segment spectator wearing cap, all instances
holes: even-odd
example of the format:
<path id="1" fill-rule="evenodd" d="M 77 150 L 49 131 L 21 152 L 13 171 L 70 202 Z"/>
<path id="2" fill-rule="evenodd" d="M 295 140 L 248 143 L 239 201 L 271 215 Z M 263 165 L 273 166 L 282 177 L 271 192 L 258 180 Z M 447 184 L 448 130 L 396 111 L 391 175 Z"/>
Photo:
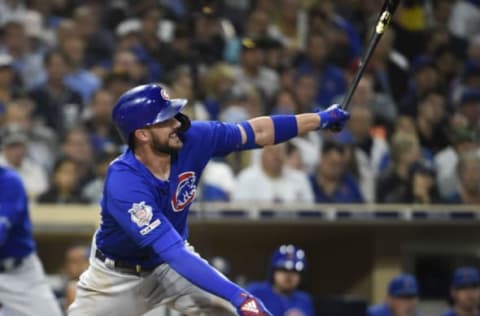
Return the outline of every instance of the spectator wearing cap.
<path id="1" fill-rule="evenodd" d="M 3 128 L 2 143 L 2 151 L 0 155 L 0 164 L 14 169 L 18 172 L 25 186 L 28 196 L 34 199 L 39 195 L 45 192 L 48 188 L 48 178 L 46 173 L 40 164 L 28 157 L 28 140 L 27 132 L 17 125 L 10 124 Z"/>
<path id="2" fill-rule="evenodd" d="M 253 85 L 261 94 L 264 100 L 271 100 L 279 88 L 278 76 L 276 72 L 264 66 L 263 67 L 264 57 L 263 51 L 260 48 L 258 42 L 251 38 L 244 38 L 241 43 L 241 49 L 240 64 L 235 69 L 235 84 L 244 86 Z"/>
<path id="3" fill-rule="evenodd" d="M 316 94 L 315 103 L 322 106 L 327 106 L 332 103 L 334 97 L 344 93 L 346 89 L 346 81 L 343 73 L 340 68 L 328 62 L 328 44 L 326 38 L 321 33 L 312 33 L 308 35 L 307 43 L 306 54 L 300 57 L 297 66 L 297 73 L 310 73 L 314 75 L 318 83 Z"/>
<path id="4" fill-rule="evenodd" d="M 268 281 L 252 283 L 246 286 L 247 291 L 259 298 L 272 313 L 274 315 L 287 315 L 310 316 L 315 315 L 312 299 L 309 294 L 303 291 L 299 290 L 306 268 L 306 259 L 304 250 L 290 244 L 291 245 L 282 245 L 273 252 L 269 266 Z"/>
<path id="5" fill-rule="evenodd" d="M 393 278 L 388 285 L 388 295 L 386 301 L 381 304 L 369 307 L 367 313 L 368 316 L 417 316 L 416 308 L 418 303 L 419 290 L 416 278 L 412 275 L 408 274 L 400 274 Z"/>
<path id="6" fill-rule="evenodd" d="M 330 141 L 325 141 L 322 147 L 320 160 L 317 164 L 314 173 L 310 175 L 309 179 L 316 203 L 364 203 L 364 198 L 361 192 L 356 178 L 345 169 L 346 165 L 346 156 L 345 147 L 341 144 Z"/>
<path id="7" fill-rule="evenodd" d="M 479 153 L 475 151 L 467 152 L 461 155 L 457 167 L 457 176 L 460 181 L 457 187 L 457 191 L 447 198 L 448 203 L 463 204 L 480 204 L 480 157 Z"/>
<path id="8" fill-rule="evenodd" d="M 480 316 L 480 310 L 479 306 L 480 302 L 480 277 L 478 269 L 474 267 L 460 267 L 455 270 L 451 284 L 450 293 L 452 301 L 452 305 L 451 309 L 444 313 L 442 316 Z"/>

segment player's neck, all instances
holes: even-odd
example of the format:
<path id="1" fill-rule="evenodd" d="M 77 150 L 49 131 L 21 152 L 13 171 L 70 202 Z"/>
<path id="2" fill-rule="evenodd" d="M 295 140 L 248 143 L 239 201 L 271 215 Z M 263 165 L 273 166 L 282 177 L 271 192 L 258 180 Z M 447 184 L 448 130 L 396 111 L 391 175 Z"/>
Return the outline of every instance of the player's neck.
<path id="1" fill-rule="evenodd" d="M 136 158 L 145 165 L 156 178 L 163 180 L 168 180 L 170 175 L 170 170 L 171 154 L 157 154 L 147 150 L 140 150 L 135 153 Z"/>

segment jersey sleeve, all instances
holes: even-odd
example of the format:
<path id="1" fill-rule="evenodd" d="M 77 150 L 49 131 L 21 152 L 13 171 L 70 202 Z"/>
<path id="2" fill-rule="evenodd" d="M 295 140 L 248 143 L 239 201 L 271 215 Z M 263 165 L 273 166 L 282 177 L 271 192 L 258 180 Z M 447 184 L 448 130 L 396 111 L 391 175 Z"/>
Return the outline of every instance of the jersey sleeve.
<path id="1" fill-rule="evenodd" d="M 152 189 L 140 175 L 136 175 L 133 171 L 127 169 L 125 170 L 114 170 L 107 175 L 104 196 L 104 206 L 113 217 L 127 235 L 140 247 L 146 247 L 158 240 L 166 247 L 170 246 L 182 240 L 167 218 L 163 214 L 160 206 L 152 191 Z"/>
<path id="2" fill-rule="evenodd" d="M 8 236 L 8 231 L 21 220 L 24 215 L 24 212 L 28 212 L 28 202 L 26 192 L 20 178 L 12 172 L 8 172 L 2 184 L 2 191 L 0 195 L 0 244 L 1 246 Z"/>
<path id="3" fill-rule="evenodd" d="M 241 149 L 242 143 L 242 138 L 240 128 L 237 124 L 214 121 L 194 121 L 191 128 L 187 133 L 187 137 L 192 138 L 193 140 L 201 151 L 209 150 L 212 156 L 224 156 L 234 151 Z"/>

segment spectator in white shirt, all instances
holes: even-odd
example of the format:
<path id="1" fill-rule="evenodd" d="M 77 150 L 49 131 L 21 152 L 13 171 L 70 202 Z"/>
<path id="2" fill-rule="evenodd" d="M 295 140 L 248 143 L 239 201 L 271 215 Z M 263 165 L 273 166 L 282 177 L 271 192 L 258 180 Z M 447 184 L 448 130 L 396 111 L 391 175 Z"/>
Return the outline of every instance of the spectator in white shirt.
<path id="1" fill-rule="evenodd" d="M 313 195 L 308 180 L 307 175 L 301 171 L 292 169 L 286 166 L 286 143 L 264 147 L 261 154 L 261 160 L 260 164 L 255 164 L 241 171 L 237 179 L 236 187 L 233 193 L 233 201 L 239 201 L 274 202 L 286 203 L 301 202 L 313 202 Z"/>

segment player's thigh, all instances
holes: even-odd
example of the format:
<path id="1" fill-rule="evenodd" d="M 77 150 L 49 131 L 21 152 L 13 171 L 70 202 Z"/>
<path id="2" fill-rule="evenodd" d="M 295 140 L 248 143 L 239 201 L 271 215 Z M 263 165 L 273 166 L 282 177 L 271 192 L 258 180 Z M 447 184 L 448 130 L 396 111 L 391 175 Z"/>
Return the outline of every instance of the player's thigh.
<path id="1" fill-rule="evenodd" d="M 68 309 L 68 315 L 81 316 L 103 316 L 107 315 L 126 316 L 139 316 L 144 314 L 147 310 L 147 305 L 139 290 L 140 279 L 134 276 L 121 274 L 104 267 L 104 265 L 94 262 L 81 276 L 77 286 L 75 300 Z"/>

